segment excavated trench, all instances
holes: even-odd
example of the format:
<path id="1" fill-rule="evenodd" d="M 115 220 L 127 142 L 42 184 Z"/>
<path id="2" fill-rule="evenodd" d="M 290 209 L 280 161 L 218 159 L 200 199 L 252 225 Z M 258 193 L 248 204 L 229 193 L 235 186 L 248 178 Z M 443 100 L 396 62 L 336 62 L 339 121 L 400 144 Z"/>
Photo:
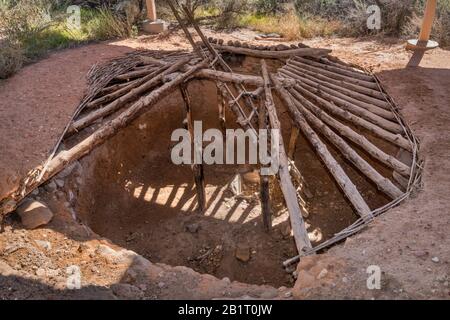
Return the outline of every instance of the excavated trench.
<path id="1" fill-rule="evenodd" d="M 282 262 L 297 254 L 290 228 L 288 216 L 278 184 L 273 179 L 271 190 L 273 217 L 273 230 L 269 233 L 264 231 L 258 194 L 258 177 L 251 166 L 237 166 L 223 165 L 205 166 L 207 209 L 203 214 L 196 210 L 195 186 L 191 166 L 177 166 L 171 162 L 171 134 L 176 129 L 182 128 L 185 115 L 180 92 L 175 92 L 129 126 L 81 161 L 83 168 L 83 182 L 79 191 L 75 210 L 79 218 L 95 232 L 121 246 L 137 252 L 153 262 L 177 266 L 186 266 L 199 272 L 246 283 L 279 286 L 292 286 L 295 280 L 292 275 L 283 269 Z M 304 136 L 300 135 L 295 152 L 295 162 L 308 184 L 309 192 L 304 208 L 307 213 L 305 219 L 313 246 L 328 239 L 358 219 L 351 206 Z M 220 128 L 215 82 L 195 80 L 190 82 L 188 87 L 192 102 L 193 120 L 202 120 L 203 129 Z M 378 208 L 388 203 L 389 199 L 380 192 L 330 145 L 329 149 L 346 171 L 371 208 Z M 292 123 L 280 100 L 275 97 L 285 142 L 289 140 Z M 236 71 L 259 74 L 259 65 L 257 60 L 248 59 L 244 61 L 236 59 L 233 67 Z M 243 178 L 243 196 L 235 196 L 230 189 L 230 183 L 237 175 Z M 365 132 L 366 137 L 392 155 L 398 149 Z M 380 172 L 387 177 L 392 176 L 392 172 L 359 152 L 367 160 Z M 234 116 L 227 110 L 227 128 L 237 128 Z"/>

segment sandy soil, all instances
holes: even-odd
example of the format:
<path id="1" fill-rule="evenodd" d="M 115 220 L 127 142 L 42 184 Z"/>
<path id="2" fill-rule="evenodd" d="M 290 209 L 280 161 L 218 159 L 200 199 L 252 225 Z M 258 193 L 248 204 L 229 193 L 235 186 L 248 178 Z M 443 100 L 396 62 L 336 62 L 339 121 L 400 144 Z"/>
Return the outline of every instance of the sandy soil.
<path id="1" fill-rule="evenodd" d="M 9 290 L 0 292 L 0 298 L 83 297 L 114 298 L 192 298 L 239 297 L 246 296 L 272 298 L 359 298 L 449 298 L 450 257 L 449 228 L 450 199 L 448 192 L 450 181 L 449 175 L 450 97 L 450 52 L 439 49 L 426 54 L 419 68 L 404 68 L 412 56 L 403 50 L 402 44 L 397 42 L 358 41 L 351 39 L 316 39 L 304 42 L 312 46 L 328 47 L 334 50 L 333 54 L 346 61 L 372 68 L 381 77 L 389 92 L 399 104 L 402 114 L 422 141 L 422 156 L 425 161 L 423 190 L 414 198 L 380 218 L 367 230 L 331 250 L 327 254 L 303 259 L 298 269 L 299 279 L 293 289 L 250 286 L 198 274 L 183 267 L 173 268 L 163 265 L 150 263 L 137 255 L 120 249 L 94 235 L 85 227 L 71 223 L 70 212 L 49 195 L 43 193 L 40 197 L 54 205 L 53 210 L 59 213 L 54 221 L 45 228 L 33 231 L 22 230 L 13 216 L 8 219 L 6 231 L 0 235 L 0 286 Z M 0 109 L 2 116 L 0 123 L 1 180 L 0 195 L 6 194 L 18 178 L 36 165 L 44 161 L 71 113 L 81 98 L 85 87 L 84 76 L 92 64 L 98 61 L 120 55 L 134 48 L 164 49 L 187 48 L 188 44 L 179 34 L 167 38 L 149 37 L 106 44 L 98 44 L 56 53 L 47 59 L 27 67 L 10 79 L 0 84 Z M 65 290 L 65 268 L 72 264 L 82 265 L 84 290 L 72 292 Z M 366 270 L 369 265 L 378 265 L 383 272 L 381 290 L 368 290 L 366 286 L 367 275 Z M 251 38 L 252 32 L 236 32 L 222 37 L 243 40 Z M 51 249 L 42 247 L 42 241 L 51 243 Z M 53 272 L 42 272 L 41 265 Z"/>

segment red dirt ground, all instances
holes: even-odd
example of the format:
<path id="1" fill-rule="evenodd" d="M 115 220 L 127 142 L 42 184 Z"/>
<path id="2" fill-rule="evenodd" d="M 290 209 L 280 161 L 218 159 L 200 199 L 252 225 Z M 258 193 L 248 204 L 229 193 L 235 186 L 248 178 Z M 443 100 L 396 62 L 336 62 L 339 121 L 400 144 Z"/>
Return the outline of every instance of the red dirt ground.
<path id="1" fill-rule="evenodd" d="M 415 197 L 381 217 L 365 231 L 322 255 L 303 259 L 299 267 L 299 280 L 292 292 L 294 298 L 395 298 L 399 299 L 418 298 L 450 299 L 450 259 L 450 196 L 448 191 L 450 187 L 450 52 L 440 49 L 427 53 L 418 68 L 404 68 L 412 55 L 404 51 L 401 42 L 384 43 L 346 39 L 318 40 L 305 41 L 308 45 L 332 48 L 334 55 L 346 61 L 373 68 L 381 78 L 388 91 L 397 102 L 403 116 L 421 140 L 421 155 L 424 160 L 423 189 Z M 173 298 L 210 298 L 228 296 L 237 298 L 247 295 L 254 297 L 291 297 L 284 287 L 274 291 L 270 288 L 243 285 L 196 274 L 189 270 L 144 262 L 134 255 L 125 262 L 110 263 L 111 254 L 100 260 L 92 259 L 92 252 L 100 249 L 104 240 L 86 239 L 81 227 L 66 225 L 67 216 L 61 215 L 49 227 L 33 231 L 22 230 L 14 220 L 0 236 L 0 287 L 9 289 L 0 293 L 0 298 L 89 297 L 107 298 L 118 297 Z M 93 63 L 123 54 L 137 47 L 153 49 L 170 49 L 189 46 L 179 34 L 163 39 L 150 37 L 107 44 L 97 44 L 59 52 L 42 61 L 26 67 L 11 79 L 0 83 L 0 155 L 0 195 L 5 195 L 26 172 L 44 161 L 81 97 L 85 88 L 85 75 Z M 41 275 L 36 271 L 44 260 L 52 270 L 61 270 L 71 263 L 83 264 L 86 288 L 77 293 L 62 291 L 65 279 Z M 366 286 L 368 265 L 379 265 L 383 273 L 381 290 L 368 290 Z M 131 278 L 140 283 L 138 293 L 129 288 L 112 289 L 111 285 Z M 48 252 L 37 251 L 33 241 L 44 239 L 51 242 L 55 250 Z M 240 32 L 222 36 L 246 40 L 253 35 L 249 32 Z M 146 281 L 142 280 L 138 271 L 146 270 Z"/>

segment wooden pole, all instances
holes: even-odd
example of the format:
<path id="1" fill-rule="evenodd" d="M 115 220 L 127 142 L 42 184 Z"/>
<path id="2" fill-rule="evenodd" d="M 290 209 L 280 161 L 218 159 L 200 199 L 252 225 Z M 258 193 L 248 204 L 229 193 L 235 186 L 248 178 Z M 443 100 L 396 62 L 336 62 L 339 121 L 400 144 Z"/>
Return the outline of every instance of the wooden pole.
<path id="1" fill-rule="evenodd" d="M 271 216 L 270 193 L 269 177 L 266 175 L 262 175 L 260 170 L 260 193 L 261 207 L 263 222 L 264 229 L 268 232 L 271 230 L 272 226 Z M 267 111 L 265 105 L 261 104 L 259 114 L 259 130 L 267 130 Z"/>
<path id="2" fill-rule="evenodd" d="M 364 175 L 370 180 L 377 185 L 378 189 L 393 199 L 401 197 L 404 193 L 388 179 L 384 177 L 356 152 L 348 143 L 308 110 L 298 101 L 294 100 L 297 106 L 300 111 L 308 121 L 310 123 L 315 127 L 317 131 L 323 134 L 341 153 L 345 158 L 355 165 L 360 171 Z"/>
<path id="3" fill-rule="evenodd" d="M 358 214 L 365 219 L 369 219 L 372 217 L 370 208 L 362 197 L 356 187 L 342 168 L 332 155 L 324 143 L 320 139 L 314 130 L 310 126 L 294 104 L 293 100 L 288 91 L 281 87 L 279 82 L 278 82 L 275 77 L 272 78 L 279 96 L 285 104 L 292 118 L 300 128 L 332 175 L 346 196 L 352 204 Z"/>
<path id="4" fill-rule="evenodd" d="M 225 97 L 223 96 L 218 84 L 217 85 L 217 91 L 218 105 L 219 119 L 222 132 L 225 133 L 226 131 L 226 104 Z"/>
<path id="5" fill-rule="evenodd" d="M 300 101 L 303 105 L 305 107 L 317 117 L 321 119 L 325 123 L 337 131 L 341 135 L 347 138 L 360 147 L 375 159 L 376 159 L 406 177 L 409 177 L 411 172 L 411 168 L 394 157 L 389 155 L 380 149 L 366 138 L 349 127 L 333 118 L 320 108 L 316 106 L 308 100 L 301 94 L 297 91 L 291 89 L 290 93 L 294 98 Z"/>
<path id="6" fill-rule="evenodd" d="M 406 49 L 411 50 L 427 50 L 434 49 L 440 45 L 435 41 L 430 41 L 430 37 L 432 29 L 434 19 L 437 5 L 437 0 L 428 0 L 426 4 L 423 22 L 419 36 L 418 40 L 408 40 Z"/>
<path id="7" fill-rule="evenodd" d="M 293 59 L 289 59 L 289 63 L 297 66 L 302 69 L 304 69 L 313 72 L 313 73 L 323 75 L 336 80 L 345 81 L 356 85 L 365 87 L 371 89 L 377 90 L 379 89 L 377 84 L 373 82 L 369 82 L 344 75 L 328 71 L 314 66 L 297 61 Z"/>
<path id="8" fill-rule="evenodd" d="M 409 141 L 399 134 L 394 134 L 364 119 L 342 109 L 313 93 L 300 86 L 296 86 L 289 91 L 295 90 L 301 93 L 319 104 L 324 107 L 327 111 L 348 121 L 352 123 L 360 126 L 368 130 L 372 133 L 382 138 L 383 139 L 403 148 L 409 151 L 412 151 L 412 147 Z"/>
<path id="9" fill-rule="evenodd" d="M 135 84 L 129 86 L 129 92 L 110 103 L 104 107 L 94 111 L 73 123 L 68 130 L 66 136 L 68 136 L 90 125 L 97 120 L 113 113 L 121 108 L 134 99 L 139 98 L 139 96 L 152 89 L 163 81 L 164 77 L 178 70 L 187 63 L 191 59 L 188 58 L 182 59 L 167 69 L 164 65 L 160 70 L 145 77 L 140 81 Z"/>
<path id="10" fill-rule="evenodd" d="M 338 85 L 334 84 L 333 82 L 328 80 L 324 81 L 318 78 L 317 75 L 311 75 L 306 73 L 302 70 L 294 67 L 294 66 L 287 65 L 280 70 L 285 70 L 289 68 L 296 74 L 300 76 L 304 79 L 307 79 L 315 83 L 334 90 L 344 94 L 348 97 L 362 101 L 390 111 L 390 104 L 383 100 L 378 99 L 366 94 L 363 94 L 355 90 L 351 90 L 340 84 Z M 392 116 L 387 119 L 392 119 Z"/>
<path id="11" fill-rule="evenodd" d="M 307 48 L 295 49 L 280 51 L 271 51 L 257 50 L 246 48 L 241 47 L 229 46 L 214 44 L 210 44 L 213 48 L 222 52 L 226 52 L 245 55 L 250 56 L 257 58 L 272 59 L 276 59 L 289 58 L 293 56 L 305 56 L 320 57 L 328 55 L 332 50 L 325 49 Z"/>
<path id="12" fill-rule="evenodd" d="M 297 79 L 297 83 L 313 92 L 318 94 L 346 110 L 376 124 L 385 129 L 395 133 L 403 133 L 403 128 L 396 122 L 391 121 L 396 120 L 395 116 L 392 112 L 367 103 L 361 102 L 346 95 L 335 91 L 335 90 L 325 87 L 310 80 L 301 77 L 292 73 L 290 70 L 280 70 L 280 73 L 289 74 Z"/>
<path id="13" fill-rule="evenodd" d="M 193 164 L 191 167 L 193 171 L 194 177 L 194 181 L 196 186 L 198 209 L 201 213 L 204 213 L 206 206 L 206 196 L 205 187 L 204 172 L 204 168 L 202 164 Z M 189 93 L 185 84 L 180 85 L 180 90 L 184 103 L 186 115 L 185 125 L 187 130 L 190 132 L 191 139 L 191 143 L 193 147 L 194 152 L 197 152 L 196 148 L 198 147 L 194 139 L 194 134 L 192 114 L 192 110 Z"/>
<path id="14" fill-rule="evenodd" d="M 288 158 L 293 161 L 297 142 L 299 134 L 299 128 L 298 130 L 297 126 L 293 125 L 291 129 L 291 133 L 290 138 L 288 152 Z"/>
<path id="15" fill-rule="evenodd" d="M 147 16 L 148 20 L 152 21 L 156 21 L 157 20 L 157 16 L 156 9 L 155 0 L 146 0 L 147 12 Z"/>
<path id="16" fill-rule="evenodd" d="M 281 126 L 276 111 L 270 86 L 270 77 L 265 60 L 261 60 L 262 72 L 265 84 L 264 83 L 265 95 L 265 105 L 268 113 L 270 124 L 272 129 L 279 130 L 279 171 L 278 176 L 280 181 L 280 185 L 284 196 L 289 213 L 291 226 L 298 251 L 300 254 L 305 249 L 311 248 L 311 244 L 308 235 L 302 212 L 298 202 L 296 190 L 292 182 L 289 170 L 289 162 L 287 157 L 281 132 Z"/>

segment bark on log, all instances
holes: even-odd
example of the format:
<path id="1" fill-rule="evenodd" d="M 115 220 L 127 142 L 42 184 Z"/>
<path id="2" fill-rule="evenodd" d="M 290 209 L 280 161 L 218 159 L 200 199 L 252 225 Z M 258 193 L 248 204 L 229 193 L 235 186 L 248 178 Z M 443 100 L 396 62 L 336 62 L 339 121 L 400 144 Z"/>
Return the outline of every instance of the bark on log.
<path id="1" fill-rule="evenodd" d="M 269 176 L 260 174 L 260 194 L 261 208 L 263 220 L 263 225 L 266 232 L 270 231 L 272 227 L 270 197 L 270 193 Z M 261 104 L 259 114 L 259 129 L 266 130 L 267 128 L 267 113 L 266 106 Z"/>
<path id="2" fill-rule="evenodd" d="M 217 86 L 218 108 L 220 125 L 221 125 L 222 132 L 225 134 L 226 130 L 226 106 L 225 97 L 223 96 L 221 91 L 218 85 Z"/>
<path id="3" fill-rule="evenodd" d="M 330 94 L 327 89 L 319 85 L 311 86 L 309 80 L 299 80 L 298 85 L 315 94 L 327 99 L 328 101 L 332 101 L 343 109 L 349 112 L 373 123 L 384 129 L 396 134 L 403 133 L 403 128 L 397 123 L 388 120 L 380 116 L 369 111 L 364 108 L 347 101 L 337 96 Z M 290 75 L 299 79 L 301 77 L 296 76 L 287 70 L 280 70 L 280 73 Z M 386 112 L 389 112 L 386 110 L 384 110 L 377 107 L 373 107 Z M 394 115 L 390 113 L 392 116 Z"/>
<path id="4" fill-rule="evenodd" d="M 390 105 L 388 102 L 357 92 L 358 91 L 348 89 L 340 85 L 336 85 L 329 81 L 323 81 L 314 76 L 307 74 L 300 69 L 292 65 L 283 67 L 282 69 L 289 69 L 296 74 L 304 79 L 307 79 L 316 83 L 316 85 L 322 85 L 354 99 L 370 104 L 372 104 L 378 107 L 383 109 L 381 113 L 373 112 L 382 116 L 385 114 L 387 115 L 386 119 L 394 119 L 390 110 Z"/>
<path id="5" fill-rule="evenodd" d="M 377 90 L 379 89 L 377 84 L 372 82 L 369 82 L 357 79 L 343 75 L 335 73 L 316 67 L 297 61 L 293 59 L 290 59 L 289 64 L 292 64 L 315 73 L 327 76 L 331 78 L 348 82 L 361 86 L 372 89 Z"/>
<path id="6" fill-rule="evenodd" d="M 123 83 L 115 84 L 105 88 L 100 91 L 100 94 L 109 94 L 125 87 L 129 85 L 138 81 L 140 79 L 137 79 L 132 81 Z"/>
<path id="7" fill-rule="evenodd" d="M 296 57 L 295 60 L 320 68 L 321 68 L 327 71 L 339 74 L 350 77 L 369 82 L 375 82 L 373 78 L 371 76 L 358 72 L 347 70 L 333 66 L 313 61 L 309 59 L 307 59 L 300 57 Z"/>
<path id="8" fill-rule="evenodd" d="M 152 66 L 153 67 L 148 67 L 141 70 L 132 71 L 125 74 L 119 75 L 115 77 L 116 80 L 120 80 L 127 81 L 142 77 L 143 77 L 155 71 L 156 71 L 156 67 Z"/>
<path id="9" fill-rule="evenodd" d="M 321 109 L 313 104 L 297 91 L 293 90 L 289 92 L 306 107 L 310 111 L 317 117 L 321 119 L 325 123 L 334 128 L 340 134 L 356 144 L 364 150 L 375 159 L 383 163 L 402 175 L 408 177 L 411 172 L 411 168 L 394 157 L 388 154 L 387 154 L 372 143 L 365 137 L 344 124 L 336 120 Z"/>
<path id="10" fill-rule="evenodd" d="M 289 170 L 289 163 L 284 146 L 283 139 L 281 135 L 281 126 L 276 111 L 270 87 L 270 79 L 265 60 L 261 60 L 263 79 L 264 77 L 265 99 L 265 104 L 272 130 L 273 129 L 280 130 L 279 149 L 279 171 L 278 175 L 280 180 L 280 184 L 286 203 L 289 212 L 291 225 L 299 254 L 305 249 L 311 248 L 311 245 L 303 218 L 303 215 L 297 199 L 297 195 L 296 190 L 292 182 Z"/>
<path id="11" fill-rule="evenodd" d="M 334 84 L 334 85 L 349 89 L 362 94 L 373 97 L 380 101 L 385 101 L 385 98 L 383 94 L 377 90 L 369 88 L 352 83 L 343 80 L 339 80 L 331 78 L 325 75 L 312 71 L 305 69 L 303 69 L 296 67 L 304 73 L 315 78 L 325 82 Z M 293 64 L 287 64 L 290 66 L 296 66 Z M 391 108 L 386 108 L 389 110 Z"/>
<path id="12" fill-rule="evenodd" d="M 281 72 L 289 72 L 292 78 L 296 79 L 297 81 L 306 83 L 308 85 L 326 93 L 334 97 L 338 101 L 345 101 L 360 108 L 362 108 L 376 115 L 388 120 L 396 120 L 396 118 L 392 111 L 357 99 L 351 96 L 355 93 L 350 91 L 345 94 L 337 90 L 331 88 L 327 85 L 324 85 L 318 82 L 314 79 L 310 79 L 302 75 L 298 70 L 291 66 L 287 66 L 279 71 Z"/>
<path id="13" fill-rule="evenodd" d="M 307 90 L 300 86 L 296 86 L 292 89 L 299 92 L 308 97 L 322 106 L 331 113 L 354 124 L 362 127 L 368 130 L 372 133 L 382 138 L 383 139 L 403 148 L 409 151 L 412 151 L 412 147 L 409 141 L 400 135 L 398 134 L 394 134 L 370 122 L 340 108 L 317 95 Z"/>
<path id="14" fill-rule="evenodd" d="M 194 178 L 194 182 L 196 186 L 197 199 L 198 205 L 198 210 L 202 213 L 204 213 L 206 208 L 206 196 L 204 174 L 204 168 L 202 164 L 193 164 L 191 167 L 193 172 Z M 190 133 L 191 137 L 191 141 L 194 152 L 197 152 L 196 148 L 198 147 L 194 139 L 193 123 L 192 114 L 192 109 L 189 94 L 185 84 L 180 85 L 180 90 L 184 103 L 185 110 L 186 114 L 187 124 L 187 128 Z"/>
<path id="15" fill-rule="evenodd" d="M 269 51 L 255 50 L 247 48 L 229 46 L 217 45 L 214 44 L 213 47 L 218 50 L 222 52 L 226 52 L 245 55 L 254 57 L 258 58 L 271 59 L 276 59 L 289 58 L 293 56 L 312 56 L 316 57 L 325 56 L 332 52 L 331 50 L 325 49 L 307 48 L 295 49 L 280 51 Z"/>
<path id="16" fill-rule="evenodd" d="M 299 134 L 299 130 L 297 126 L 294 125 L 291 130 L 288 152 L 288 158 L 293 161 L 297 142 Z"/>
<path id="17" fill-rule="evenodd" d="M 383 192 L 394 200 L 402 196 L 404 193 L 398 188 L 388 179 L 384 177 L 376 170 L 354 150 L 338 135 L 319 119 L 308 110 L 297 100 L 293 99 L 294 103 L 310 124 L 316 128 L 316 130 L 323 134 L 333 145 L 335 145 L 344 157 L 351 162 L 369 179 L 376 184 L 379 190 Z"/>
<path id="18" fill-rule="evenodd" d="M 114 100 L 126 94 L 133 89 L 150 80 L 155 76 L 160 73 L 164 71 L 168 66 L 163 66 L 152 72 L 149 75 L 147 72 L 144 78 L 134 80 L 134 81 L 127 83 L 127 85 L 122 87 L 115 91 L 101 97 L 87 104 L 85 108 L 94 108 L 100 105 Z"/>
<path id="19" fill-rule="evenodd" d="M 103 126 L 88 137 L 73 147 L 69 150 L 61 152 L 48 163 L 47 169 L 40 181 L 35 181 L 28 185 L 23 181 L 20 185 L 14 192 L 10 198 L 14 203 L 14 205 L 9 205 L 12 202 L 7 199 L 3 203 L 8 205 L 0 207 L 0 214 L 5 214 L 13 211 L 18 203 L 27 195 L 42 184 L 47 181 L 66 167 L 71 163 L 90 153 L 95 148 L 102 144 L 108 139 L 117 134 L 119 130 L 127 126 L 142 114 L 147 111 L 163 98 L 192 76 L 200 69 L 208 65 L 208 61 L 204 61 L 191 68 L 188 72 L 178 75 L 176 78 L 153 91 L 147 96 L 140 99 L 116 118 L 103 125 Z M 26 190 L 22 193 L 20 189 L 22 185 L 26 185 Z"/>
<path id="20" fill-rule="evenodd" d="M 303 116 L 298 110 L 294 103 L 290 94 L 285 89 L 281 87 L 279 82 L 274 77 L 273 79 L 279 96 L 286 106 L 292 118 L 307 138 L 340 187 L 360 216 L 367 219 L 371 217 L 371 210 L 353 183 L 336 160 L 334 158 L 326 146 L 315 132 L 309 125 Z"/>
<path id="21" fill-rule="evenodd" d="M 232 72 L 227 72 L 219 71 L 208 69 L 203 69 L 196 74 L 196 78 L 200 78 L 217 81 L 237 84 L 254 86 L 259 87 L 263 86 L 263 81 L 262 77 L 249 75 L 240 74 Z M 292 86 L 296 84 L 296 81 L 289 78 L 281 78 L 280 76 L 280 80 L 284 86 Z"/>
<path id="22" fill-rule="evenodd" d="M 113 113 L 121 108 L 134 99 L 138 97 L 156 86 L 161 83 L 165 76 L 174 72 L 178 70 L 188 62 L 191 58 L 187 58 L 179 61 L 167 69 L 163 71 L 155 77 L 152 74 L 145 78 L 146 82 L 133 89 L 127 94 L 121 97 L 102 108 L 94 111 L 82 118 L 73 123 L 69 129 L 66 136 L 70 135 L 90 125 L 99 119 L 109 115 Z"/>

